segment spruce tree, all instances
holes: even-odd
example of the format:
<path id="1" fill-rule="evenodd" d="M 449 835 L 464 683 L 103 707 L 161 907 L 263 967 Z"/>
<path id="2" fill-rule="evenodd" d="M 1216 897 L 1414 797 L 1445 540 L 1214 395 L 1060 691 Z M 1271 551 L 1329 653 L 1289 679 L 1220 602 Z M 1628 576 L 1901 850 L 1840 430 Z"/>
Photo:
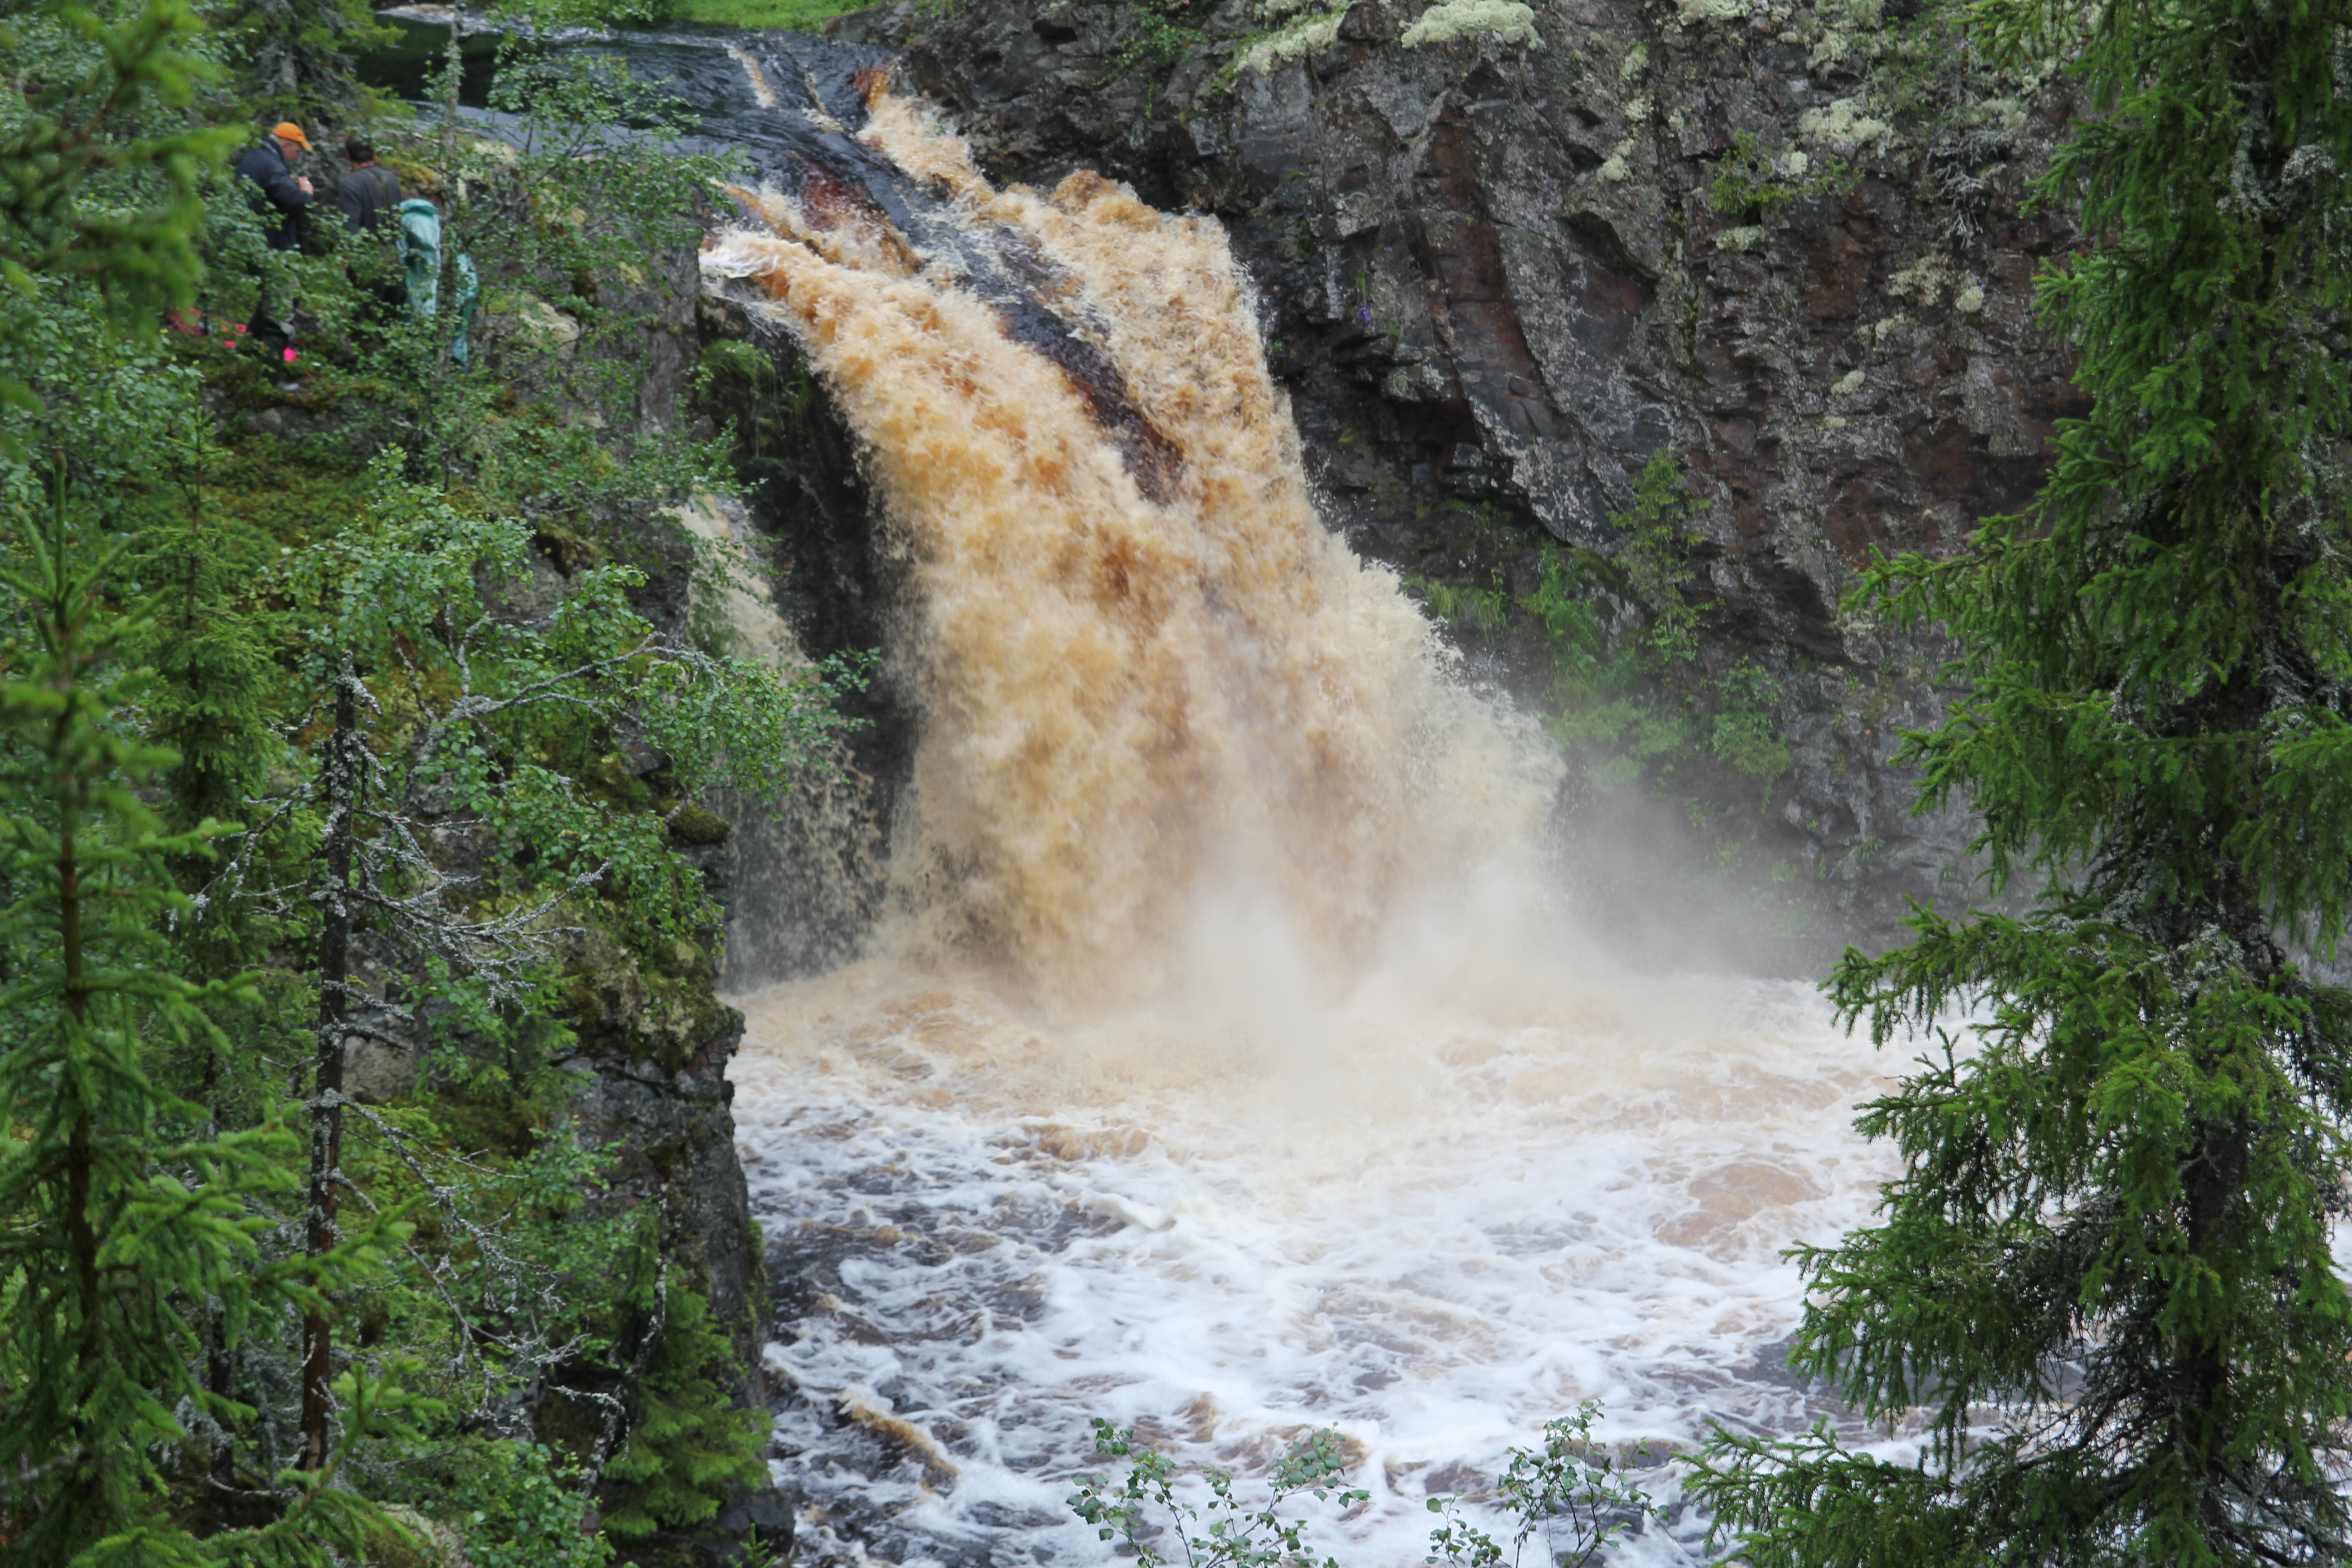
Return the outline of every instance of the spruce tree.
<path id="1" fill-rule="evenodd" d="M 607 1500 L 603 1524 L 612 1534 L 633 1539 L 701 1524 L 716 1515 L 729 1487 L 758 1487 L 767 1479 L 762 1455 L 772 1421 L 763 1412 L 730 1405 L 717 1377 L 732 1355 L 726 1335 L 709 1319 L 708 1297 L 697 1290 L 669 1288 L 664 1270 L 649 1287 L 641 1281 L 631 1306 L 651 1318 L 639 1331 L 635 1402 L 625 1447 L 602 1469 Z"/>
<path id="2" fill-rule="evenodd" d="M 11 634 L 0 646 L 0 949 L 10 956 L 0 1005 L 0 1563 L 190 1563 L 215 1558 L 307 1563 L 358 1542 L 373 1513 L 324 1473 L 287 1493 L 276 1524 L 198 1543 L 171 1511 L 162 1463 L 167 1449 L 194 1438 L 193 1425 L 250 1415 L 199 1380 L 205 1331 L 217 1320 L 231 1338 L 321 1300 L 320 1291 L 371 1263 L 379 1239 L 367 1235 L 320 1258 L 265 1258 L 266 1209 L 295 1187 L 292 1135 L 280 1121 L 226 1134 L 152 1078 L 146 1060 L 159 1043 L 214 1029 L 205 1009 L 250 982 L 192 983 L 173 973 L 163 918 L 185 910 L 168 862 L 196 851 L 215 825 L 169 834 L 139 793 L 174 761 L 130 725 L 144 679 L 116 656 L 140 628 L 108 609 L 103 590 L 112 552 L 79 545 L 59 487 L 47 519 L 1 537 L 11 561 L 0 573 L 0 602 Z M 350 1435 L 369 1429 L 383 1391 L 352 1382 L 342 1388 Z"/>
<path id="3" fill-rule="evenodd" d="M 202 24 L 185 0 L 152 0 L 120 20 L 69 0 L 47 0 L 0 16 L 0 50 L 16 68 L 16 84 L 0 110 L 0 343 L 13 342 L 47 310 L 39 279 L 69 279 L 92 286 L 120 320 L 152 333 L 153 310 L 189 303 L 202 269 L 195 241 L 204 226 L 203 170 L 236 146 L 236 130 L 191 124 L 180 112 L 212 70 L 193 41 Z M 38 410 L 39 401 L 19 377 L 0 371 L 0 407 Z M 0 430 L 0 457 L 21 458 L 22 443 Z"/>
<path id="4" fill-rule="evenodd" d="M 2090 107 L 2054 161 L 2043 198 L 2078 200 L 2084 250 L 2042 280 L 2046 315 L 2074 342 L 2095 413 L 2063 431 L 2052 479 L 2028 513 L 1984 522 L 1964 557 L 1878 563 L 1863 596 L 1908 624 L 1944 622 L 1961 641 L 1969 698 L 1909 746 L 1932 805 L 1959 794 L 1982 809 L 1994 875 L 2047 879 L 2030 916 L 1917 917 L 1913 945 L 1874 960 L 1850 953 L 1830 984 L 1837 1005 L 1882 1044 L 1920 1028 L 1939 1043 L 1860 1123 L 1904 1156 L 1875 1226 L 1801 1257 L 1813 1289 L 1795 1359 L 1874 1418 L 1922 1423 L 1918 1464 L 1874 1463 L 1822 1430 L 1795 1445 L 1720 1438 L 1697 1480 L 1754 1564 L 2282 1564 L 2347 1561 L 2352 1303 L 2330 1251 L 2352 1176 L 2352 994 L 2317 982 L 2298 954 L 2334 951 L 2352 885 L 2352 561 L 2347 561 L 2347 191 L 2352 155 L 2352 16 L 2341 0 L 1985 1 L 1971 14 L 1986 42 L 2008 60 L 2068 59 Z"/>

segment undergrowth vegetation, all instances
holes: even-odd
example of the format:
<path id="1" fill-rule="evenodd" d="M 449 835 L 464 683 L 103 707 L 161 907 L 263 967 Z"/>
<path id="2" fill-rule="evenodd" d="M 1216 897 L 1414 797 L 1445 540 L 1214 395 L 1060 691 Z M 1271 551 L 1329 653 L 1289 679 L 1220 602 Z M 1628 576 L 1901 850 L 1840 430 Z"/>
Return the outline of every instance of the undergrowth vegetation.
<path id="1" fill-rule="evenodd" d="M 763 1485 L 766 1416 L 744 1402 L 741 1355 L 663 1182 L 622 1177 L 628 1149 L 586 1135 L 580 1090 L 598 1069 L 676 1075 L 730 1024 L 713 993 L 719 919 L 702 869 L 725 826 L 701 801 L 714 788 L 770 800 L 832 763 L 855 665 L 783 670 L 740 656 L 693 605 L 732 568 L 678 527 L 672 508 L 726 481 L 722 452 L 645 398 L 646 355 L 667 339 L 715 163 L 661 145 L 670 110 L 606 62 L 510 57 L 502 71 L 507 142 L 393 119 L 373 129 L 385 163 L 442 209 L 438 274 L 410 280 L 389 232 L 352 236 L 322 204 L 305 247 L 276 250 L 224 162 L 244 137 L 247 56 L 177 0 L 114 6 L 40 5 L 7 24 L 24 89 L 0 105 L 0 152 L 13 199 L 0 213 L 0 879 L 8 942 L 0 1017 L 0 1564 L 436 1563 L 572 1567 L 680 1560 L 733 1489 Z"/>
<path id="2" fill-rule="evenodd" d="M 1086 1475 L 1066 1502 L 1072 1512 L 1142 1568 L 1341 1568 L 1340 1557 L 1318 1545 L 1306 1500 L 1311 1499 L 1328 1526 L 1370 1500 L 1369 1490 L 1346 1485 L 1348 1440 L 1334 1427 L 1311 1432 L 1292 1444 L 1263 1478 L 1263 1497 L 1254 1500 L 1231 1472 L 1213 1468 L 1193 1476 L 1140 1440 L 1136 1430 L 1095 1418 L 1096 1457 L 1125 1463 L 1124 1475 Z M 1451 1493 L 1428 1496 L 1424 1507 L 1438 1517 L 1425 1562 L 1453 1568 L 1498 1568 L 1507 1556 L 1516 1568 L 1531 1540 L 1538 1542 L 1538 1561 L 1567 1568 L 1582 1568 L 1653 1513 L 1652 1500 L 1591 1435 L 1601 1406 L 1588 1399 L 1575 1412 L 1547 1423 L 1540 1447 L 1512 1447 L 1492 1489 L 1474 1499 Z M 1482 1518 L 1497 1519 L 1509 1545 L 1479 1521 Z"/>

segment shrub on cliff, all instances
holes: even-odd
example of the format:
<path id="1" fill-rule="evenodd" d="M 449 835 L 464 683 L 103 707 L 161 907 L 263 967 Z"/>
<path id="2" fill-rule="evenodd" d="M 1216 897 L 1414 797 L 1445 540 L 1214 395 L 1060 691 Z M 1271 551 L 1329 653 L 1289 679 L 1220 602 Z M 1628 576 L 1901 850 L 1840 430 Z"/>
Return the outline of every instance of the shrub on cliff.
<path id="1" fill-rule="evenodd" d="M 1946 621 L 1964 640 L 1968 700 L 1910 746 L 1932 804 L 1961 792 L 1983 809 L 1995 873 L 2047 872 L 2039 909 L 2025 919 L 1919 917 L 1912 947 L 1840 966 L 1831 992 L 1882 1044 L 1912 1027 L 1937 1031 L 1937 1047 L 1861 1122 L 1905 1155 L 1877 1226 L 1800 1256 L 1815 1289 L 1795 1358 L 1875 1420 L 1925 1419 L 1919 1463 L 1878 1462 L 1822 1431 L 1796 1444 L 1718 1440 L 1697 1482 L 1754 1564 L 2294 1564 L 2350 1557 L 2352 1300 L 2331 1250 L 2352 1175 L 2352 994 L 2315 981 L 2290 944 L 2332 949 L 2352 897 L 2352 558 L 2346 550 L 2352 381 L 2337 337 L 2352 304 L 2345 177 L 2352 154 L 2343 9 L 2274 0 L 2200 0 L 2159 8 L 1989 0 L 1974 15 L 1987 44 L 2013 60 L 2068 57 L 2095 107 L 2057 157 L 2044 195 L 2079 194 L 2091 250 L 2043 277 L 2045 310 L 2076 344 L 2095 413 L 2063 431 L 2054 476 L 2029 513 L 1986 521 L 1966 557 L 1880 563 L 1864 595 L 1910 622 Z M 1975 1009 L 1957 1038 L 1939 1026 L 1955 1004 Z"/>

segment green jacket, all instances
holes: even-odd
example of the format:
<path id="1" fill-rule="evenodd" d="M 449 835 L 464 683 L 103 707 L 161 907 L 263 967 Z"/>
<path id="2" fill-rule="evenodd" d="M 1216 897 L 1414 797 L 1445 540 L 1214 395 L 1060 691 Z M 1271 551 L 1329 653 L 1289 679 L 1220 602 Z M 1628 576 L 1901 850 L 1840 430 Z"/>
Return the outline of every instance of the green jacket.
<path id="1" fill-rule="evenodd" d="M 413 318 L 428 321 L 436 314 L 442 259 L 442 229 L 440 214 L 431 202 L 420 197 L 404 200 L 398 205 L 400 247 L 406 274 L 406 305 Z M 456 259 L 457 297 L 453 305 L 457 320 L 451 345 L 451 357 L 460 367 L 469 363 L 468 328 L 479 302 L 478 275 L 470 257 L 460 253 Z"/>

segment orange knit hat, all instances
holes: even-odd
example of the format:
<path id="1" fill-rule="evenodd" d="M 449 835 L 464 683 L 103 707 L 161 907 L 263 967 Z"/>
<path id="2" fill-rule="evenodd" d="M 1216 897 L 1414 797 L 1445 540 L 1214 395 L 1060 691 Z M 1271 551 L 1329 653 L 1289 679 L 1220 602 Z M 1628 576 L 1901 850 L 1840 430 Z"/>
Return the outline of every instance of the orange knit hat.
<path id="1" fill-rule="evenodd" d="M 307 152 L 312 149 L 303 130 L 295 122 L 284 121 L 274 126 L 270 133 L 275 137 L 296 143 Z"/>

